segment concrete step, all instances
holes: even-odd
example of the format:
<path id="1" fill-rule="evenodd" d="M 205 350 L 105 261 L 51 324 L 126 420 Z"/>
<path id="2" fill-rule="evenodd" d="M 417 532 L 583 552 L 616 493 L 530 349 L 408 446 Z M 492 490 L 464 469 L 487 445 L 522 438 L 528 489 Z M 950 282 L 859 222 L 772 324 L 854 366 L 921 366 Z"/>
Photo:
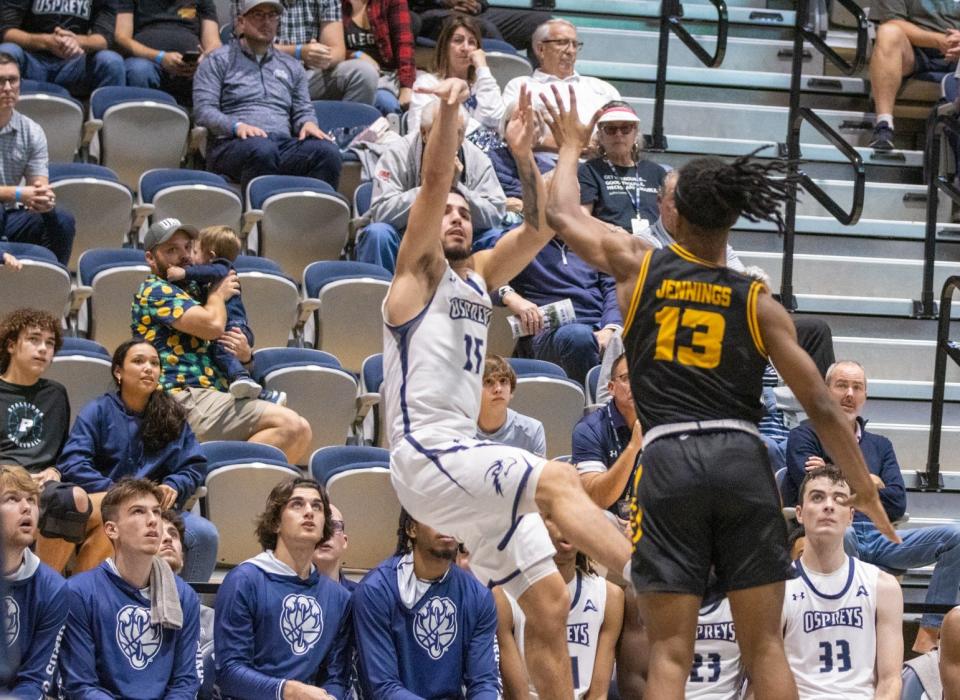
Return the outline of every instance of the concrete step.
<path id="1" fill-rule="evenodd" d="M 858 337 L 833 335 L 833 344 L 836 358 L 853 358 L 865 366 L 870 383 L 877 379 L 921 381 L 932 381 L 934 373 L 934 366 L 936 343 L 934 339 L 927 340 L 905 339 L 885 337 Z M 960 366 L 948 360 L 947 367 L 947 382 L 960 382 Z"/>
<path id="2" fill-rule="evenodd" d="M 881 423 L 871 420 L 868 424 L 868 430 L 882 435 L 890 439 L 902 469 L 923 469 L 926 463 L 929 439 L 929 424 L 899 424 Z M 960 426 L 946 426 L 942 427 L 940 464 L 942 469 L 960 471 Z M 960 514 L 959 506 L 955 513 Z"/>
<path id="3" fill-rule="evenodd" d="M 918 243 L 925 240 L 925 222 L 921 220 L 917 221 L 895 221 L 863 217 L 853 226 L 845 226 L 831 216 L 798 216 L 795 225 L 795 232 L 802 234 L 815 234 L 821 237 L 842 237 L 876 239 L 896 239 L 914 241 Z M 736 249 L 747 245 L 745 240 L 750 234 L 763 231 L 772 232 L 776 230 L 774 225 L 766 222 L 750 222 L 742 218 L 736 224 L 731 236 L 741 236 L 740 240 L 744 240 L 744 244 L 733 244 Z M 960 242 L 960 224 L 940 222 L 937 227 L 938 239 L 950 248 L 956 243 Z M 922 257 L 922 247 L 917 249 L 917 257 Z M 857 245 L 858 252 L 863 250 L 862 245 Z"/>

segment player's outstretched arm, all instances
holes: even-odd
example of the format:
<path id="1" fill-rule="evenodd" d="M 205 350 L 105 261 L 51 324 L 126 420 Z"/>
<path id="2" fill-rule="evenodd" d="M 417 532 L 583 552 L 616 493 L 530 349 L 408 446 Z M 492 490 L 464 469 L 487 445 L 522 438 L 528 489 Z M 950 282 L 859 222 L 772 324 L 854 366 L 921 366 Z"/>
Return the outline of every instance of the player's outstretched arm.
<path id="1" fill-rule="evenodd" d="M 419 313 L 431 297 L 441 277 L 445 263 L 440 234 L 440 229 L 454 175 L 454 163 L 459 145 L 459 116 L 460 104 L 469 97 L 469 87 L 464 80 L 449 78 L 432 88 L 419 90 L 435 95 L 439 101 L 438 111 L 422 158 L 421 183 L 420 190 L 411 208 L 407 226 L 398 251 L 395 276 L 386 303 L 387 319 L 390 324 L 397 325 L 407 322 Z"/>
<path id="2" fill-rule="evenodd" d="M 861 451 L 851 428 L 835 399 L 830 395 L 813 361 L 797 342 L 795 327 L 786 310 L 767 293 L 760 293 L 758 301 L 758 312 L 760 331 L 763 343 L 773 364 L 792 390 L 809 416 L 827 452 L 842 471 L 854 494 L 848 504 L 866 514 L 883 534 L 896 543 L 900 541 L 881 503 L 877 489 L 871 479 Z"/>
<path id="3" fill-rule="evenodd" d="M 527 87 L 522 85 L 517 105 L 505 131 L 505 137 L 517 166 L 522 189 L 524 223 L 504 235 L 491 250 L 478 252 L 474 258 L 477 271 L 484 277 L 487 287 L 493 289 L 510 281 L 526 267 L 554 235 L 545 222 L 546 189 L 533 155 L 533 147 L 535 135 L 535 117 Z"/>
<path id="4" fill-rule="evenodd" d="M 902 627 L 903 605 L 903 594 L 899 583 L 892 575 L 880 571 L 877 588 L 876 655 L 876 669 L 877 683 L 874 698 L 878 700 L 900 700 L 902 683 L 901 674 L 904 650 Z"/>
<path id="5" fill-rule="evenodd" d="M 609 225 L 585 213 L 581 207 L 577 171 L 580 153 L 588 143 L 598 118 L 596 113 L 588 126 L 579 122 L 575 92 L 570 85 L 570 109 L 565 108 L 557 87 L 553 86 L 555 104 L 543 101 L 549 115 L 547 122 L 560 147 L 559 159 L 550 184 L 547 205 L 547 222 L 560 238 L 591 266 L 609 274 L 619 283 L 635 281 L 641 259 L 650 246 L 623 230 Z"/>
<path id="6" fill-rule="evenodd" d="M 944 617 L 941 629 L 940 646 L 940 674 L 943 691 L 943 700 L 960 700 L 960 607 L 956 607 Z"/>

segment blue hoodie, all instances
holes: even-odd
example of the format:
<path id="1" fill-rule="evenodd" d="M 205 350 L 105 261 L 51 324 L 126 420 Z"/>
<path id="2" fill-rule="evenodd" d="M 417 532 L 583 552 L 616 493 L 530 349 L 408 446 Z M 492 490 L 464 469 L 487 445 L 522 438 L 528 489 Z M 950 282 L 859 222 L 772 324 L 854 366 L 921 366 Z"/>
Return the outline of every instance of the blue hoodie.
<path id="1" fill-rule="evenodd" d="M 577 322 L 591 326 L 596 330 L 611 325 L 623 325 L 616 295 L 616 286 L 613 278 L 592 268 L 561 241 L 555 237 L 542 249 L 534 259 L 510 284 L 518 294 L 539 306 L 570 298 L 574 307 Z"/>
<path id="2" fill-rule="evenodd" d="M 350 593 L 338 583 L 312 569 L 307 579 L 302 579 L 268 550 L 244 562 L 227 574 L 217 594 L 214 637 L 217 684 L 223 698 L 266 700 L 283 697 L 283 685 L 287 679 L 319 686 L 339 700 L 345 697 L 349 677 L 351 625 Z"/>
<path id="3" fill-rule="evenodd" d="M 115 481 L 123 477 L 145 478 L 168 485 L 178 492 L 178 506 L 193 494 L 202 482 L 206 464 L 194 434 L 186 422 L 178 437 L 155 453 L 146 453 L 141 434 L 142 415 L 128 410 L 117 393 L 107 393 L 88 403 L 79 413 L 57 464 L 64 482 L 76 484 L 90 493 L 106 492 Z"/>
<path id="4" fill-rule="evenodd" d="M 52 569 L 41 562 L 34 553 L 26 548 L 23 563 L 18 571 L 7 579 L 8 595 L 2 600 L 7 645 L 18 648 L 20 664 L 15 676 L 6 687 L 4 697 L 34 699 L 49 695 L 54 674 L 61 637 L 68 610 L 64 604 L 66 581 Z"/>
<path id="5" fill-rule="evenodd" d="M 200 688 L 202 671 L 199 653 L 199 598 L 190 586 L 176 576 L 176 586 L 183 614 L 182 629 L 163 628 L 158 624 L 150 624 L 150 602 L 140 591 L 117 574 L 109 560 L 93 570 L 72 576 L 67 582 L 69 612 L 61 651 L 62 689 L 70 700 L 111 700 L 115 698 L 136 698 L 140 700 L 194 700 Z"/>

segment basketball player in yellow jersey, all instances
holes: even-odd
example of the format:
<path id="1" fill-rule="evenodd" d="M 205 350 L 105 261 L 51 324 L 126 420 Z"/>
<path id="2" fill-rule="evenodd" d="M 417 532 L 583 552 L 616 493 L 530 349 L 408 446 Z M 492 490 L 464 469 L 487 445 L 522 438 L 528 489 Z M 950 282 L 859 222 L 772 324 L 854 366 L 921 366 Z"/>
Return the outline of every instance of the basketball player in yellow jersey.
<path id="1" fill-rule="evenodd" d="M 594 129 L 579 122 L 572 89 L 567 112 L 555 86 L 558 107 L 547 105 L 560 154 L 550 189 L 547 213 L 550 226 L 585 261 L 616 279 L 633 394 L 645 438 L 642 465 L 637 477 L 632 575 L 650 642 L 649 696 L 662 700 L 681 700 L 692 663 L 698 612 L 711 566 L 729 599 L 744 664 L 758 700 L 788 700 L 798 693 L 784 654 L 780 622 L 785 580 L 792 577 L 785 528 L 773 475 L 755 424 L 761 415 L 761 379 L 768 357 L 794 391 L 855 493 L 848 504 L 866 513 L 889 538 L 897 538 L 868 474 L 856 439 L 809 356 L 798 346 L 793 322 L 762 283 L 725 268 L 728 231 L 740 216 L 780 223 L 779 207 L 787 189 L 785 182 L 767 177 L 781 169 L 777 162 L 761 165 L 743 157 L 729 164 L 714 158 L 695 159 L 680 169 L 675 194 L 678 217 L 675 246 L 658 250 L 585 214 L 579 207 L 576 160 Z"/>

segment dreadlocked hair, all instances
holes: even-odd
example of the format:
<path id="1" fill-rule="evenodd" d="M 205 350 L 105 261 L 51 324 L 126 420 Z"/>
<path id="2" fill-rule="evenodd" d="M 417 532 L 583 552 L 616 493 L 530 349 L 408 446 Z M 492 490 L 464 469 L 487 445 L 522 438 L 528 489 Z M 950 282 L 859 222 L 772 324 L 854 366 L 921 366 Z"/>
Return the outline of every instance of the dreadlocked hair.
<path id="1" fill-rule="evenodd" d="M 575 564 L 575 568 L 586 574 L 595 574 L 596 572 L 589 557 L 582 552 L 578 551 L 576 555 Z"/>
<path id="2" fill-rule="evenodd" d="M 677 211 L 688 222 L 700 228 L 709 230 L 728 229 L 742 216 L 753 222 L 766 221 L 776 224 L 782 232 L 784 225 L 780 204 L 784 203 L 799 177 L 796 173 L 789 173 L 789 162 L 783 159 L 757 160 L 753 157 L 766 147 L 762 147 L 729 163 L 714 157 L 696 158 L 680 168 L 674 195 Z"/>
<path id="3" fill-rule="evenodd" d="M 397 533 L 398 538 L 395 556 L 401 556 L 407 554 L 413 550 L 413 540 L 408 533 L 409 528 L 416 522 L 406 510 L 402 507 L 401 511 Z"/>

